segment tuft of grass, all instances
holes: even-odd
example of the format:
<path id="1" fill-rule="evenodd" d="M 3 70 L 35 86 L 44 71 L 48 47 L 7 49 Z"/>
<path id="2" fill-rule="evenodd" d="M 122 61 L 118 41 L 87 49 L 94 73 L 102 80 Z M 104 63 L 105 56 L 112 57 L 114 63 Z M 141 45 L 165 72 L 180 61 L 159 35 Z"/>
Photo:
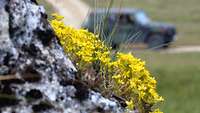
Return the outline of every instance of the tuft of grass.
<path id="1" fill-rule="evenodd" d="M 199 0 L 114 0 L 113 5 L 113 7 L 129 7 L 140 8 L 145 10 L 152 20 L 157 21 L 170 23 L 174 24 L 177 28 L 178 33 L 177 37 L 177 41 L 174 42 L 172 46 L 195 45 L 199 45 L 200 43 L 199 39 L 200 33 L 200 14 L 199 16 L 200 8 L 199 6 L 200 2 Z M 96 7 L 106 7 L 110 0 L 83 0 L 91 6 L 94 6 L 94 1 L 98 2 L 97 3 Z"/>

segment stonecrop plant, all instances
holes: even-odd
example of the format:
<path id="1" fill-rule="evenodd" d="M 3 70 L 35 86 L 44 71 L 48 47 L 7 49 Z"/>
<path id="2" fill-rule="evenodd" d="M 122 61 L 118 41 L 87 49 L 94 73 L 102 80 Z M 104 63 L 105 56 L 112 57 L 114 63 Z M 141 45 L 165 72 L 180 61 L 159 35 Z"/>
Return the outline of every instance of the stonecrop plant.
<path id="1" fill-rule="evenodd" d="M 67 26 L 62 22 L 63 17 L 53 13 L 54 19 L 50 21 L 51 25 L 53 28 L 58 38 L 66 53 L 74 63 L 78 70 L 80 79 L 81 79 L 89 83 L 88 81 L 93 81 L 94 84 L 89 84 L 92 85 L 99 90 L 107 96 L 115 95 L 122 98 L 126 100 L 127 109 L 134 110 L 138 109 L 140 113 L 145 113 L 148 111 L 150 113 L 163 113 L 158 109 L 153 106 L 164 100 L 156 91 L 156 81 L 154 78 L 145 67 L 145 62 L 137 58 L 130 53 L 124 53 L 116 52 L 116 53 L 112 51 L 112 48 L 106 46 L 103 41 L 100 40 L 98 36 L 83 29 L 76 29 L 72 27 Z M 147 106 L 151 108 L 147 110 Z"/>

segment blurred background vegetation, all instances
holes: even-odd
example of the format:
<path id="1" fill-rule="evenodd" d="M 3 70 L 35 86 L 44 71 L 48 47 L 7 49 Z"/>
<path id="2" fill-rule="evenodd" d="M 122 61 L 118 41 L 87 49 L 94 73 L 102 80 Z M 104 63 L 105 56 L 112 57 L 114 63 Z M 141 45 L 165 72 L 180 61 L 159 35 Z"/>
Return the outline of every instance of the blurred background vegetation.
<path id="1" fill-rule="evenodd" d="M 151 18 L 155 21 L 168 22 L 173 24 L 176 25 L 178 31 L 177 40 L 173 45 L 173 46 L 186 45 L 200 45 L 200 13 L 199 15 L 200 9 L 200 1 L 198 0 L 114 0 L 113 5 L 113 7 L 132 7 L 137 8 L 144 9 Z M 87 3 L 92 7 L 96 6 L 99 7 L 107 7 L 109 3 L 111 0 L 82 0 Z M 97 3 L 93 2 L 97 1 Z"/>
<path id="2" fill-rule="evenodd" d="M 167 53 L 163 51 L 158 51 L 138 50 L 134 51 L 130 50 L 122 50 L 125 51 L 131 51 L 136 56 L 146 61 L 147 66 L 156 77 L 158 81 L 158 92 L 165 98 L 165 102 L 161 106 L 162 111 L 166 113 L 200 113 L 200 107 L 199 109 L 200 101 L 200 87 L 199 83 L 200 77 L 200 53 L 195 52 L 189 53 Z M 177 41 L 173 43 L 172 47 L 185 46 L 189 46 L 200 45 L 200 9 L 199 4 L 200 6 L 200 0 L 114 0 L 113 7 L 132 7 L 137 8 L 144 9 L 147 13 L 152 19 L 152 20 L 166 22 L 176 25 L 178 33 L 177 37 Z M 110 0 L 82 0 L 88 4 L 92 7 L 96 6 L 99 7 L 107 7 Z M 47 3 L 43 0 L 37 0 L 44 5 L 48 13 L 49 14 L 56 11 L 51 5 Z M 94 1 L 97 1 L 96 5 Z"/>

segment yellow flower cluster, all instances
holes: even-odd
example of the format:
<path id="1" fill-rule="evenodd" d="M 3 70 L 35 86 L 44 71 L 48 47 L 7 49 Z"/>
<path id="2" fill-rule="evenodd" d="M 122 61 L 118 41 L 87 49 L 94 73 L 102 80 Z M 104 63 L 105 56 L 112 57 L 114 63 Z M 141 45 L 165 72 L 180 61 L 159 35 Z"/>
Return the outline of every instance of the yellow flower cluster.
<path id="1" fill-rule="evenodd" d="M 101 90 L 109 89 L 110 93 L 113 93 L 118 96 L 122 97 L 126 99 L 127 108 L 132 109 L 136 108 L 139 109 L 144 103 L 147 104 L 152 105 L 159 102 L 164 99 L 158 95 L 156 91 L 156 81 L 145 67 L 145 62 L 138 59 L 131 54 L 118 53 L 113 55 L 109 48 L 100 40 L 99 40 L 98 36 L 94 34 L 82 29 L 78 30 L 68 26 L 65 26 L 61 19 L 64 17 L 54 14 L 55 19 L 50 21 L 53 28 L 59 40 L 65 51 L 71 59 L 71 60 L 75 62 L 78 69 L 84 71 L 84 68 L 88 68 L 94 65 L 100 69 L 95 71 L 99 73 L 95 75 L 104 75 L 102 83 L 106 83 L 106 85 L 110 87 L 103 87 L 106 88 Z M 158 109 L 151 113 L 160 113 Z"/>
<path id="2" fill-rule="evenodd" d="M 122 53 L 118 53 L 117 56 L 116 60 L 113 63 L 113 72 L 115 72 L 113 76 L 111 77 L 113 78 L 115 82 L 115 86 L 113 92 L 114 90 L 116 94 L 123 97 L 123 96 L 129 101 L 125 102 L 128 103 L 126 104 L 133 108 L 134 104 L 142 101 L 151 105 L 164 100 L 163 99 L 163 98 L 158 95 L 156 91 L 156 81 L 151 75 L 148 70 L 145 69 L 145 62 L 141 61 L 141 60 L 134 57 L 131 53 L 127 54 Z M 134 98 L 137 97 L 139 98 Z"/>
<path id="3" fill-rule="evenodd" d="M 103 63 L 110 62 L 110 59 L 108 49 L 110 49 L 106 47 L 103 42 L 100 41 L 97 36 L 91 33 L 86 30 L 82 29 L 78 30 L 68 26 L 65 26 L 63 22 L 61 21 L 62 17 L 58 15 L 54 14 L 52 15 L 57 18 L 53 20 L 52 19 L 51 24 L 54 29 L 57 36 L 60 41 L 61 45 L 63 46 L 66 53 L 68 53 L 72 60 L 77 63 L 77 66 L 83 67 L 89 63 L 100 60 L 102 64 Z"/>

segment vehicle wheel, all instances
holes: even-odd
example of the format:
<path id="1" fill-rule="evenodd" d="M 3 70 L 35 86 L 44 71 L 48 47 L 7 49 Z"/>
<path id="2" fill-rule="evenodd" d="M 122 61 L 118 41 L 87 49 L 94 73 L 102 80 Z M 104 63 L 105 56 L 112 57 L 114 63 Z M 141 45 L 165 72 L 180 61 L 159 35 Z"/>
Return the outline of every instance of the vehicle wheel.
<path id="1" fill-rule="evenodd" d="M 160 35 L 154 35 L 150 37 L 148 41 L 148 48 L 151 49 L 155 49 L 153 50 L 160 49 L 161 49 L 165 47 L 167 45 L 164 44 L 164 40 L 162 36 Z"/>

